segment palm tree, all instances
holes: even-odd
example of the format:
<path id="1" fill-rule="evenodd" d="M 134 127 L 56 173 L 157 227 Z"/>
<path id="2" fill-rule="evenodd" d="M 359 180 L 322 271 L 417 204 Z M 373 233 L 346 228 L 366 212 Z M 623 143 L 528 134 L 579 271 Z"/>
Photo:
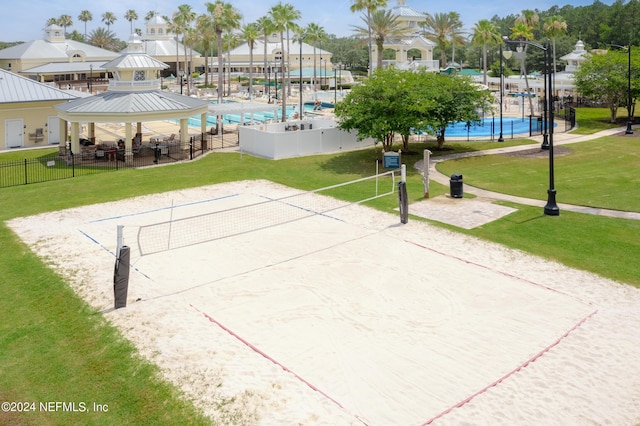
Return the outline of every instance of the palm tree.
<path id="1" fill-rule="evenodd" d="M 195 28 L 196 28 L 197 41 L 201 44 L 204 51 L 205 59 L 205 86 L 209 86 L 209 54 L 211 53 L 212 43 L 216 36 L 215 31 L 209 16 L 207 15 L 201 15 L 196 18 Z"/>
<path id="2" fill-rule="evenodd" d="M 170 18 L 164 15 L 163 18 L 167 23 L 167 32 L 171 33 L 176 34 L 176 77 L 180 83 L 180 87 L 182 88 L 182 80 L 180 74 L 179 48 L 179 42 L 178 38 L 181 30 L 181 26 L 179 22 L 173 19 L 172 19 L 176 17 L 174 12 L 173 16 L 174 17 Z"/>
<path id="3" fill-rule="evenodd" d="M 294 22 L 301 18 L 301 13 L 292 5 L 288 3 L 284 4 L 280 3 L 273 7 L 272 10 L 276 9 L 277 15 L 282 23 L 283 23 L 287 33 L 286 63 L 290 65 L 290 38 L 291 40 L 290 31 L 298 31 L 298 25 Z M 291 67 L 287 66 L 287 78 L 288 96 L 291 96 L 291 82 L 290 75 Z"/>
<path id="4" fill-rule="evenodd" d="M 267 66 L 268 54 L 267 50 L 268 40 L 269 36 L 275 31 L 275 26 L 271 19 L 267 16 L 263 16 L 256 21 L 256 24 L 261 32 L 263 39 L 263 45 L 264 49 L 263 56 L 264 61 L 263 65 L 264 77 L 264 82 L 268 81 L 268 70 Z M 271 102 L 270 98 L 268 102 Z"/>
<path id="5" fill-rule="evenodd" d="M 110 31 L 110 25 L 112 25 L 117 19 L 117 17 L 111 12 L 106 12 L 102 14 L 102 21 L 106 26 L 107 24 L 107 31 Z"/>
<path id="6" fill-rule="evenodd" d="M 440 50 L 441 60 L 441 68 L 446 68 L 447 64 L 446 49 L 449 44 L 454 44 L 461 41 L 462 24 L 458 12 L 451 12 L 447 13 L 437 13 L 433 15 L 429 14 L 426 15 L 426 20 L 419 24 L 424 28 L 423 32 L 425 37 L 435 42 Z"/>
<path id="7" fill-rule="evenodd" d="M 282 50 L 281 61 L 281 74 L 284 78 L 285 68 L 285 54 L 286 52 L 287 59 L 287 63 L 289 63 L 289 31 L 297 26 L 294 21 L 300 18 L 300 12 L 289 4 L 285 4 L 279 3 L 278 5 L 274 6 L 270 9 L 269 14 L 275 26 L 275 31 L 279 31 Z M 286 100 L 287 92 L 285 92 L 283 83 L 282 98 L 282 121 L 286 121 Z M 287 31 L 287 48 L 285 52 L 284 45 L 284 32 Z M 290 82 L 290 75 L 289 77 L 289 84 Z"/>
<path id="8" fill-rule="evenodd" d="M 117 45 L 117 41 L 114 33 L 102 27 L 99 27 L 91 32 L 89 35 L 89 44 L 105 49 L 116 50 Z"/>
<path id="9" fill-rule="evenodd" d="M 316 98 L 317 96 L 317 79 L 316 72 L 317 68 L 316 61 L 316 48 L 315 44 L 322 41 L 327 39 L 327 35 L 324 28 L 315 23 L 310 23 L 305 30 L 306 38 L 308 42 L 312 43 L 314 55 L 313 54 L 314 59 L 313 72 L 314 92 L 316 92 Z"/>
<path id="10" fill-rule="evenodd" d="M 387 11 L 380 9 L 372 12 L 369 23 L 363 16 L 362 19 L 367 24 L 367 28 L 353 26 L 358 36 L 366 36 L 370 30 L 375 41 L 376 46 L 379 53 L 377 59 L 377 68 L 382 68 L 382 54 L 385 40 L 397 37 L 404 37 L 409 33 L 410 29 L 402 25 L 397 16 L 394 16 L 391 11 Z"/>
<path id="11" fill-rule="evenodd" d="M 549 17 L 545 18 L 543 25 L 543 31 L 545 35 L 552 39 L 553 47 L 553 66 L 554 78 L 557 71 L 556 66 L 556 38 L 563 35 L 567 34 L 567 24 L 564 18 L 560 16 L 556 15 Z"/>
<path id="12" fill-rule="evenodd" d="M 387 4 L 386 0 L 352 0 L 352 4 L 350 8 L 353 13 L 366 10 L 367 14 L 365 22 L 369 23 L 372 19 L 372 13 L 380 8 L 386 8 Z M 371 75 L 373 63 L 372 54 L 372 29 L 370 26 L 367 28 L 368 42 L 369 66 L 368 74 Z M 381 58 L 383 52 L 379 51 L 379 57 Z M 381 63 L 381 60 L 377 61 Z"/>
<path id="13" fill-rule="evenodd" d="M 494 22 L 484 19 L 476 23 L 472 31 L 472 40 L 473 44 L 482 46 L 483 54 L 483 83 L 487 85 L 487 44 L 501 43 L 502 41 L 497 27 Z"/>
<path id="14" fill-rule="evenodd" d="M 186 40 L 191 24 L 196 18 L 196 13 L 192 11 L 191 5 L 186 4 L 178 6 L 178 11 L 174 13 L 174 21 L 177 21 L 180 26 L 180 31 L 183 35 L 182 44 L 183 42 L 184 58 L 184 68 L 187 78 L 187 92 L 190 88 L 189 84 L 191 67 L 188 65 L 187 48 L 188 41 Z"/>
<path id="15" fill-rule="evenodd" d="M 222 90 L 224 87 L 222 56 L 223 49 L 222 44 L 223 40 L 222 35 L 224 31 L 237 28 L 240 26 L 241 15 L 232 5 L 221 0 L 218 0 L 214 3 L 206 2 L 207 11 L 211 14 L 212 23 L 216 36 L 217 43 L 218 63 L 218 86 L 217 90 L 218 96 L 218 103 L 222 104 Z M 221 117 L 217 117 L 216 126 L 218 133 L 220 132 Z"/>
<path id="16" fill-rule="evenodd" d="M 66 34 L 66 28 L 71 26 L 73 25 L 73 21 L 70 15 L 61 15 L 58 19 L 58 25 L 62 27 L 63 29 L 63 33 Z"/>
<path id="17" fill-rule="evenodd" d="M 85 40 L 87 37 L 87 23 L 88 21 L 92 21 L 93 17 L 90 11 L 88 10 L 82 10 L 77 19 L 83 22 L 84 22 L 84 34 Z"/>
<path id="18" fill-rule="evenodd" d="M 152 19 L 157 15 L 157 12 L 154 10 L 148 11 L 144 18 L 145 22 L 149 22 Z"/>
<path id="19" fill-rule="evenodd" d="M 249 49 L 249 89 L 248 87 L 249 95 L 249 99 L 253 100 L 253 53 L 255 46 L 256 42 L 260 36 L 260 29 L 256 23 L 251 23 L 244 26 L 241 31 L 241 35 L 242 39 L 246 42 Z"/>
<path id="20" fill-rule="evenodd" d="M 516 40 L 520 40 L 522 49 L 521 56 L 521 71 L 524 76 L 527 94 L 530 94 L 530 89 L 526 67 L 526 52 L 529 44 L 523 42 L 534 39 L 533 31 L 539 20 L 539 16 L 534 11 L 528 10 L 523 10 L 520 16 L 515 20 L 514 25 L 511 29 L 512 31 L 510 38 Z M 533 113 L 533 101 L 531 96 L 528 95 L 531 113 Z"/>
<path id="21" fill-rule="evenodd" d="M 49 18 L 46 22 L 46 27 L 48 27 L 52 25 L 58 25 L 58 18 L 52 17 L 54 18 Z"/>
<path id="22" fill-rule="evenodd" d="M 124 16 L 126 20 L 130 22 L 131 32 L 133 35 L 133 22 L 138 19 L 138 16 L 135 10 L 131 9 L 127 10 Z"/>

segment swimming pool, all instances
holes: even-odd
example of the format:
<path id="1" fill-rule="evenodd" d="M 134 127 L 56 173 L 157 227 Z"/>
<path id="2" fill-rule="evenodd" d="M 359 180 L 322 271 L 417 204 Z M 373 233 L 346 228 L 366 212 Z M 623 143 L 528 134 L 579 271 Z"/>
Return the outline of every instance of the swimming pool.
<path id="1" fill-rule="evenodd" d="M 485 137 L 492 136 L 499 137 L 500 133 L 500 121 L 499 117 L 489 117 L 481 120 L 480 124 L 473 124 L 469 126 L 464 122 L 453 123 L 448 126 L 445 131 L 445 138 L 450 137 Z M 502 129 L 503 137 L 508 137 L 519 134 L 529 134 L 530 131 L 536 134 L 542 132 L 543 121 L 535 117 L 531 120 L 527 117 L 523 119 L 519 117 L 503 117 L 502 122 Z M 557 126 L 556 122 L 553 127 Z"/>
<path id="2" fill-rule="evenodd" d="M 234 124 L 247 123 L 252 121 L 263 123 L 272 120 L 281 120 L 282 116 L 282 109 L 280 106 L 277 111 L 277 118 L 273 111 L 273 105 L 265 105 L 265 111 L 261 112 L 243 113 L 244 117 L 239 114 L 227 114 L 223 115 L 223 124 Z M 193 116 L 188 119 L 188 125 L 191 127 L 200 127 L 201 123 L 200 115 L 197 116 Z M 288 119 L 292 119 L 298 105 L 287 105 L 286 110 L 286 115 Z M 216 116 L 208 115 L 206 121 L 206 126 L 208 127 L 216 125 Z M 305 114 L 313 115 L 313 104 L 309 105 L 304 104 L 304 108 Z M 232 103 L 232 101 L 225 101 L 225 103 Z M 214 101 L 213 104 L 218 103 Z"/>

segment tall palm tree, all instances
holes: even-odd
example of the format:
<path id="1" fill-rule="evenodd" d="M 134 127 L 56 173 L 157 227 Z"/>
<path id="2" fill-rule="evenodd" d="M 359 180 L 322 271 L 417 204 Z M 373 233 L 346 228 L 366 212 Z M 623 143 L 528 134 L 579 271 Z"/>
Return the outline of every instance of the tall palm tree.
<path id="1" fill-rule="evenodd" d="M 228 89 L 227 96 L 231 96 L 231 50 L 238 46 L 240 42 L 238 35 L 231 30 L 227 30 L 223 35 L 223 44 L 227 46 L 227 53 L 229 76 Z"/>
<path id="2" fill-rule="evenodd" d="M 273 7 L 272 10 L 277 8 L 277 14 L 279 18 L 284 24 L 287 34 L 286 63 L 290 65 L 290 38 L 291 40 L 290 32 L 299 30 L 296 21 L 301 18 L 301 13 L 292 5 L 288 3 L 284 4 L 280 3 L 278 5 Z M 287 66 L 287 78 L 288 96 L 291 96 L 291 82 L 290 75 L 291 67 Z"/>
<path id="3" fill-rule="evenodd" d="M 366 11 L 366 21 L 367 23 L 371 22 L 372 17 L 372 13 L 380 8 L 386 8 L 387 4 L 387 0 L 352 0 L 352 4 L 350 8 L 352 12 Z M 369 68 L 368 72 L 371 76 L 373 66 L 372 51 L 372 45 L 373 41 L 371 28 L 370 25 L 367 29 L 368 40 Z M 383 52 L 379 51 L 379 57 L 381 58 Z M 381 60 L 377 61 L 381 63 Z"/>
<path id="4" fill-rule="evenodd" d="M 222 36 L 224 31 L 237 28 L 240 26 L 241 15 L 232 5 L 221 0 L 218 0 L 214 3 L 207 2 L 205 5 L 211 17 L 213 27 L 216 34 L 218 59 L 218 86 L 217 90 L 218 96 L 218 103 L 222 104 L 222 91 L 224 87 L 222 59 L 222 55 L 223 49 L 222 44 L 223 40 Z M 221 116 L 216 119 L 216 126 L 219 134 L 220 131 Z"/>
<path id="5" fill-rule="evenodd" d="M 441 68 L 446 68 L 447 64 L 446 51 L 447 46 L 461 41 L 462 24 L 458 12 L 450 12 L 448 13 L 437 13 L 433 15 L 429 14 L 426 15 L 426 20 L 420 24 L 423 28 L 423 33 L 426 38 L 436 43 L 440 51 L 441 61 Z"/>
<path id="6" fill-rule="evenodd" d="M 286 53 L 287 63 L 289 63 L 289 31 L 296 27 L 295 20 L 300 19 L 300 12 L 289 4 L 278 3 L 280 4 L 274 6 L 269 10 L 269 14 L 275 26 L 275 31 L 279 32 L 282 50 L 281 61 L 281 74 L 284 78 L 285 72 L 285 55 Z M 282 121 L 286 121 L 286 99 L 287 93 L 284 89 L 284 85 L 283 83 L 282 98 Z M 287 49 L 284 48 L 284 32 L 287 31 Z"/>
<path id="7" fill-rule="evenodd" d="M 58 25 L 58 18 L 52 17 L 47 20 L 45 25 L 48 27 L 52 25 Z"/>
<path id="8" fill-rule="evenodd" d="M 135 10 L 131 9 L 128 9 L 130 10 L 127 10 L 124 16 L 126 20 L 130 22 L 131 32 L 132 35 L 134 31 L 133 28 L 133 22 L 138 19 L 138 16 Z"/>
<path id="9" fill-rule="evenodd" d="M 176 77 L 182 86 L 182 84 L 180 73 L 179 48 L 178 38 L 182 27 L 181 28 L 180 22 L 173 19 L 175 16 L 175 12 L 171 19 L 168 17 L 163 15 L 163 19 L 167 22 L 167 32 L 170 33 L 176 34 Z"/>
<path id="10" fill-rule="evenodd" d="M 182 41 L 184 53 L 184 68 L 187 79 L 187 89 L 189 92 L 190 86 L 190 75 L 191 68 L 188 63 L 187 48 L 188 41 L 186 40 L 191 24 L 196 19 L 196 14 L 188 4 L 185 4 L 178 6 L 178 11 L 174 13 L 174 20 L 177 21 L 180 27 L 180 32 L 183 36 Z"/>
<path id="11" fill-rule="evenodd" d="M 515 21 L 514 25 L 511 29 L 512 33 L 510 39 L 519 40 L 523 42 L 534 39 L 533 31 L 539 22 L 539 17 L 536 12 L 529 10 L 523 10 L 519 16 Z M 526 43 L 521 43 L 522 51 L 521 58 L 521 71 L 524 76 L 526 89 L 528 94 L 530 93 L 530 89 L 526 67 L 526 55 L 528 44 Z M 533 101 L 531 96 L 528 96 L 531 114 L 533 111 Z"/>
<path id="12" fill-rule="evenodd" d="M 560 16 L 556 15 L 549 17 L 545 18 L 543 25 L 543 31 L 545 35 L 551 38 L 553 46 L 553 66 L 554 78 L 557 71 L 556 66 L 556 38 L 563 35 L 567 34 L 567 24 L 564 18 Z"/>
<path id="13" fill-rule="evenodd" d="M 267 69 L 268 54 L 267 49 L 269 36 L 275 31 L 275 26 L 272 20 L 268 16 L 264 16 L 257 19 L 256 23 L 263 37 L 263 46 L 264 50 L 263 55 L 263 61 L 264 81 L 268 81 L 268 67 Z M 271 100 L 268 101 L 271 102 Z"/>
<path id="14" fill-rule="evenodd" d="M 313 47 L 313 56 L 314 62 L 313 69 L 314 67 L 313 74 L 314 90 L 317 98 L 317 77 L 316 72 L 317 68 L 316 61 L 316 43 L 321 42 L 327 39 L 327 35 L 323 27 L 315 23 L 309 23 L 305 30 L 306 38 L 308 42 L 312 43 Z"/>
<path id="15" fill-rule="evenodd" d="M 260 29 L 256 23 L 251 23 L 244 26 L 241 31 L 241 35 L 242 39 L 246 42 L 249 49 L 249 85 L 248 89 L 249 93 L 249 99 L 253 100 L 253 54 L 256 42 L 261 36 Z"/>
<path id="16" fill-rule="evenodd" d="M 87 23 L 88 21 L 92 21 L 93 17 L 90 11 L 88 10 L 85 10 L 81 11 L 77 19 L 83 22 L 84 22 L 84 34 L 85 40 L 87 37 Z"/>
<path id="17" fill-rule="evenodd" d="M 144 18 L 145 22 L 149 22 L 152 19 L 157 15 L 157 12 L 154 10 L 148 11 Z"/>
<path id="18" fill-rule="evenodd" d="M 110 31 L 110 25 L 112 25 L 117 19 L 117 17 L 111 12 L 106 12 L 102 14 L 101 19 L 102 17 L 102 21 L 107 27 L 107 31 Z"/>
<path id="19" fill-rule="evenodd" d="M 205 59 L 205 85 L 209 86 L 209 54 L 211 53 L 212 43 L 216 36 L 215 30 L 211 21 L 209 15 L 204 14 L 197 17 L 195 26 L 197 37 L 197 41 L 201 44 L 204 51 Z"/>
<path id="20" fill-rule="evenodd" d="M 58 19 L 58 25 L 62 27 L 63 29 L 63 33 L 67 34 L 66 33 L 66 28 L 71 26 L 73 25 L 73 21 L 71 16 L 69 15 L 61 15 Z"/>
<path id="21" fill-rule="evenodd" d="M 368 22 L 363 16 L 362 19 L 367 24 L 367 28 L 352 26 L 358 36 L 366 36 L 370 30 L 373 36 L 379 54 L 377 58 L 377 68 L 382 68 L 382 55 L 384 43 L 388 38 L 402 37 L 406 36 L 411 30 L 401 24 L 397 16 L 394 16 L 390 10 L 386 10 L 379 9 L 372 13 Z"/>
<path id="22" fill-rule="evenodd" d="M 476 23 L 472 30 L 472 43 L 476 45 L 481 45 L 483 52 L 483 83 L 487 85 L 487 44 L 495 44 L 502 43 L 501 37 L 498 29 L 494 22 L 484 19 Z"/>

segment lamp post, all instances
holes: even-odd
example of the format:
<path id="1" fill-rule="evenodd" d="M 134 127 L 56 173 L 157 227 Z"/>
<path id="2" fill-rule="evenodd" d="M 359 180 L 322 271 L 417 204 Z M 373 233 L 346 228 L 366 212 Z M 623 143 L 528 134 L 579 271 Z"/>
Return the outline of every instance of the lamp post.
<path id="1" fill-rule="evenodd" d="M 628 102 L 627 109 L 628 113 L 627 128 L 625 132 L 627 134 L 633 134 L 632 125 L 632 111 L 633 113 L 632 104 L 631 78 L 631 42 L 629 42 L 628 51 Z"/>
<path id="2" fill-rule="evenodd" d="M 554 122 L 554 112 L 553 99 L 551 95 L 553 92 L 553 81 L 551 73 L 548 72 L 551 61 L 551 49 L 548 40 L 544 46 L 537 43 L 526 40 L 513 41 L 505 39 L 507 43 L 527 44 L 543 50 L 545 54 L 545 70 L 547 71 L 545 75 L 545 107 L 549 115 L 549 129 L 548 140 L 549 162 L 549 188 L 547 191 L 547 203 L 544 207 L 544 214 L 550 216 L 559 216 L 560 210 L 556 202 L 556 197 L 554 169 L 554 149 L 553 144 Z"/>
<path id="3" fill-rule="evenodd" d="M 324 67 L 324 84 L 326 87 L 327 76 L 326 72 L 326 68 L 327 60 L 325 59 L 321 60 L 323 61 Z"/>
<path id="4" fill-rule="evenodd" d="M 337 73 L 336 71 L 337 63 L 335 67 L 334 65 L 334 109 L 337 102 Z"/>
<path id="5" fill-rule="evenodd" d="M 93 73 L 92 75 L 93 69 L 93 64 L 90 64 L 90 73 L 89 86 L 90 94 L 92 94 L 92 87 Z"/>
<path id="6" fill-rule="evenodd" d="M 267 89 L 268 93 L 268 104 L 272 104 L 272 100 L 270 95 L 271 79 L 270 81 L 271 68 L 271 64 L 270 62 L 267 69 L 268 77 Z"/>

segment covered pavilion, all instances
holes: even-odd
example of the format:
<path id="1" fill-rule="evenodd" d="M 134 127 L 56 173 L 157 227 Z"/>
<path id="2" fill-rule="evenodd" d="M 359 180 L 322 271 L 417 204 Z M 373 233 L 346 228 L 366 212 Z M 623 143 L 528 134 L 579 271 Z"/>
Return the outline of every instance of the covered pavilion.
<path id="1" fill-rule="evenodd" d="M 89 123 L 88 129 L 89 139 L 95 142 L 95 123 L 125 123 L 125 150 L 124 155 L 126 164 L 132 162 L 134 140 L 138 143 L 142 143 L 142 122 L 164 120 L 180 120 L 180 142 L 184 143 L 188 142 L 188 119 L 196 114 L 201 116 L 201 132 L 206 133 L 206 117 L 210 102 L 161 90 L 159 75 L 161 70 L 168 68 L 166 64 L 157 60 L 145 53 L 140 37 L 134 34 L 130 38 L 128 51 L 115 59 L 104 64 L 103 68 L 112 73 L 114 78 L 110 80 L 107 92 L 96 95 L 78 99 L 56 106 L 59 118 L 65 122 L 61 127 L 67 129 L 66 123 L 71 123 L 70 139 L 72 152 L 80 152 L 80 129 L 82 123 Z M 133 128 L 134 122 L 137 126 L 134 134 Z"/>

